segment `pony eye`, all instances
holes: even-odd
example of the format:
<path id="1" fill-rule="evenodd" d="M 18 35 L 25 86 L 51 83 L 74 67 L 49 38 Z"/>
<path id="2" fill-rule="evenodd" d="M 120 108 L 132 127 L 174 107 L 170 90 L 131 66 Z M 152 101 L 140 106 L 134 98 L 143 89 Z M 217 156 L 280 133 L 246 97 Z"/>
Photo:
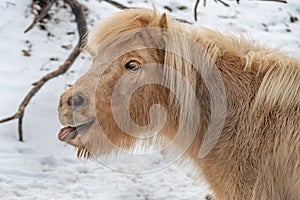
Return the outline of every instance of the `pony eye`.
<path id="1" fill-rule="evenodd" d="M 137 61 L 134 60 L 130 60 L 130 61 L 126 63 L 124 67 L 128 70 L 131 71 L 137 71 L 141 68 L 141 64 Z"/>

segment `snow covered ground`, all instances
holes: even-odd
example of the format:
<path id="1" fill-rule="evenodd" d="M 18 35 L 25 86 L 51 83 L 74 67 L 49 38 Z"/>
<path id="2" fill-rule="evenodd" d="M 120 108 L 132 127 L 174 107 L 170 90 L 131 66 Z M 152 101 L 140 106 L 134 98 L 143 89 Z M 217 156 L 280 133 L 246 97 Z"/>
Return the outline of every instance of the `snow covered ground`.
<path id="1" fill-rule="evenodd" d="M 203 199 L 208 192 L 207 186 L 203 183 L 195 182 L 186 169 L 178 167 L 176 163 L 167 168 L 146 174 L 127 174 L 105 168 L 97 162 L 76 159 L 74 148 L 65 145 L 57 140 L 57 132 L 60 127 L 56 111 L 59 95 L 78 78 L 79 71 L 83 65 L 78 60 L 74 67 L 64 75 L 47 83 L 31 102 L 26 111 L 24 121 L 25 143 L 17 142 L 17 125 L 15 121 L 0 125 L 0 199 L 7 200 L 19 199 L 30 200 L 57 199 L 136 200 L 164 200 Z M 38 26 L 25 35 L 23 32 L 31 22 L 33 18 L 29 6 L 32 0 L 1 0 L 0 5 L 0 86 L 0 118 L 10 115 L 16 111 L 16 107 L 35 81 L 48 72 L 58 67 L 64 60 L 77 41 L 76 25 L 69 9 L 61 9 L 55 6 L 51 11 L 53 19 L 46 24 L 46 30 L 42 30 Z M 241 32 L 252 36 L 255 41 L 263 42 L 275 47 L 282 47 L 289 55 L 300 57 L 300 21 L 295 19 L 300 19 L 300 1 L 291 1 L 287 4 L 242 0 L 239 6 L 230 0 L 230 9 L 209 0 L 206 8 L 199 6 L 197 24 L 217 29 L 222 31 Z M 175 17 L 193 21 L 193 1 L 168 0 L 162 1 L 155 0 L 158 11 L 164 11 Z M 88 20 L 90 27 L 103 18 L 113 14 L 118 9 L 104 2 L 99 2 L 95 0 L 80 0 L 89 10 Z M 142 7 L 150 7 L 146 1 L 120 0 L 119 2 L 129 6 Z M 156 157 L 150 160 L 145 160 L 143 165 L 155 165 L 155 162 L 163 162 L 162 157 Z M 120 166 L 130 167 L 131 161 L 119 161 Z M 29 57 L 24 55 L 24 51 L 30 53 Z"/>

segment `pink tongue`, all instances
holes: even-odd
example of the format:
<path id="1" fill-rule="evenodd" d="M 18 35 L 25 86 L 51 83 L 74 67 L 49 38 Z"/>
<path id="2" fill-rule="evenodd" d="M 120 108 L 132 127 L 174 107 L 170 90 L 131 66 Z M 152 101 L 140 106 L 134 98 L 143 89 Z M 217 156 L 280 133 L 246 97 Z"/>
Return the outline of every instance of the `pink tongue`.
<path id="1" fill-rule="evenodd" d="M 60 130 L 58 135 L 58 139 L 63 140 L 64 140 L 64 138 L 72 132 L 75 128 L 73 127 L 67 126 L 69 127 L 65 127 L 61 129 Z"/>

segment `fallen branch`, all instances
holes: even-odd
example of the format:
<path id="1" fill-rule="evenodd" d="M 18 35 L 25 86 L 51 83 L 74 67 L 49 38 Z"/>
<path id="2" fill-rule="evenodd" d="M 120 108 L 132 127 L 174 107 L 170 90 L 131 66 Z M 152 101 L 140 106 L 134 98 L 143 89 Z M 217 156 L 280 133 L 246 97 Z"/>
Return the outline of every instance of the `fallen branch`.
<path id="1" fill-rule="evenodd" d="M 19 106 L 18 111 L 13 115 L 4 119 L 0 120 L 0 123 L 2 123 L 16 119 L 18 119 L 18 125 L 19 141 L 23 141 L 23 130 L 22 125 L 24 113 L 26 107 L 33 97 L 40 89 L 46 82 L 66 72 L 71 66 L 74 61 L 80 53 L 83 47 L 85 46 L 86 42 L 87 25 L 81 5 L 75 0 L 64 0 L 66 4 L 70 6 L 72 11 L 76 18 L 78 32 L 79 34 L 79 40 L 77 44 L 74 48 L 71 53 L 63 64 L 57 69 L 49 73 L 44 76 L 38 81 L 33 84 L 34 87 L 30 90 L 23 100 Z M 47 13 L 50 9 L 54 2 L 50 2 L 40 13 L 38 16 L 36 16 L 33 22 L 26 30 L 26 32 L 32 28 L 35 24 L 45 17 Z"/>
<path id="2" fill-rule="evenodd" d="M 48 12 L 51 8 L 55 2 L 55 0 L 52 0 L 48 1 L 46 6 L 42 8 L 39 14 L 35 16 L 34 20 L 33 21 L 29 27 L 23 32 L 26 33 L 34 27 L 37 23 L 42 21 L 47 15 Z"/>

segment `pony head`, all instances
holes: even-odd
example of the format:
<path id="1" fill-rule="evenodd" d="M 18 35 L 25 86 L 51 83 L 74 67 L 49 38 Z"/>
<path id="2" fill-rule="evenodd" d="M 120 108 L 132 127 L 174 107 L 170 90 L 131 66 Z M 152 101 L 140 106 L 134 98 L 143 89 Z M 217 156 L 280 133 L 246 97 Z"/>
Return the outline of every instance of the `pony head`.
<path id="1" fill-rule="evenodd" d="M 168 18 L 165 14 L 159 15 L 155 11 L 144 9 L 133 9 L 123 11 L 109 18 L 98 26 L 92 34 L 88 42 L 87 48 L 93 56 L 93 63 L 89 71 L 85 74 L 68 90 L 61 97 L 59 108 L 59 117 L 61 122 L 65 127 L 59 132 L 59 139 L 77 147 L 79 156 L 88 157 L 92 155 L 96 156 L 110 153 L 114 149 L 134 150 L 137 146 L 144 147 L 154 146 L 174 155 L 182 154 L 193 143 L 198 150 L 204 134 L 200 134 L 198 140 L 194 141 L 196 134 L 205 132 L 206 128 L 209 132 L 220 133 L 222 128 L 226 107 L 226 102 L 222 79 L 214 66 L 215 58 L 219 54 L 215 45 L 205 45 L 209 49 L 201 48 L 200 43 L 204 41 L 199 38 L 199 30 L 193 30 L 190 26 Z M 216 141 L 216 134 L 209 141 L 209 147 L 205 148 L 209 151 Z M 214 130 L 210 130 L 207 126 L 209 120 L 215 123 L 209 123 Z M 214 116 L 210 116 L 210 109 L 216 111 Z M 171 139 L 173 145 L 167 144 Z"/>
<path id="2" fill-rule="evenodd" d="M 165 60 L 165 52 L 164 31 L 169 27 L 166 14 L 159 15 L 151 10 L 143 9 L 134 9 L 120 12 L 100 24 L 91 35 L 88 42 L 87 49 L 93 56 L 93 63 L 89 71 L 80 78 L 74 85 L 61 95 L 59 107 L 59 118 L 63 126 L 59 134 L 59 139 L 78 148 L 78 156 L 88 157 L 108 153 L 112 150 L 112 146 L 128 149 L 132 148 L 135 143 L 142 141 L 143 145 L 149 145 L 155 143 L 163 143 L 167 134 L 173 132 L 169 129 L 176 129 L 176 111 L 170 102 L 170 93 L 168 89 L 161 86 L 163 75 L 163 68 Z"/>

